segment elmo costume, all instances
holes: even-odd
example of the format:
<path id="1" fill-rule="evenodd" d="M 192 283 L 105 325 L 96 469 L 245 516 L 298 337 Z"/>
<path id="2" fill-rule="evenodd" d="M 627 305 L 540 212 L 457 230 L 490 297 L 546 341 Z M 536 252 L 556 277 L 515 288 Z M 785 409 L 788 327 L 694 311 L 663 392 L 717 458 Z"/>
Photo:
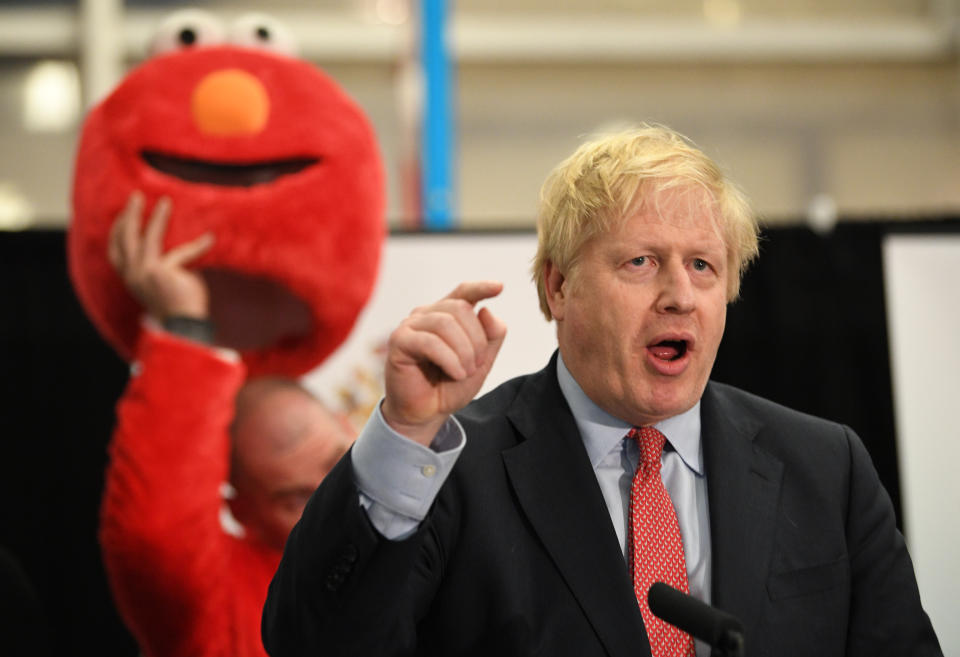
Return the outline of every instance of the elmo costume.
<path id="1" fill-rule="evenodd" d="M 102 509 L 100 537 L 108 576 L 121 614 L 148 657 L 179 655 L 263 655 L 258 626 L 268 583 L 280 559 L 277 550 L 222 530 L 218 517 L 222 507 L 220 488 L 229 475 L 229 429 L 236 393 L 248 375 L 299 375 L 320 364 L 346 337 L 375 284 L 385 230 L 382 164 L 373 131 L 364 114 L 333 80 L 311 65 L 283 53 L 270 39 L 280 31 L 266 20 L 240 19 L 228 44 L 211 17 L 194 12 L 171 20 L 158 41 L 164 50 L 133 70 L 86 119 L 76 160 L 72 221 L 67 238 L 70 274 L 81 303 L 99 331 L 124 356 L 135 361 L 132 379 L 119 404 Z M 107 258 L 112 226 L 133 191 L 141 191 L 148 206 L 167 196 L 173 207 L 162 237 L 164 251 L 211 233 L 213 243 L 188 265 L 207 285 L 214 344 L 228 351 L 178 336 L 142 320 L 144 310 Z"/>

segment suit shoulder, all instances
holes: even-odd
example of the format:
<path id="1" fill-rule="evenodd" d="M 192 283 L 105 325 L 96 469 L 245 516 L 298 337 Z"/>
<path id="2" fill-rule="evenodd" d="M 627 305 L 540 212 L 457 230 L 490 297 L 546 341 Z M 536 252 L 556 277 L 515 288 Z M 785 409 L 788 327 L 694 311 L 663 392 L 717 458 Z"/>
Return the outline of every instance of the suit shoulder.
<path id="1" fill-rule="evenodd" d="M 513 378 L 503 383 L 484 395 L 476 399 L 456 414 L 468 435 L 467 451 L 480 451 L 488 453 L 497 453 L 521 440 L 522 429 L 515 423 L 521 422 L 568 410 L 557 383 L 554 363 L 552 362 L 537 372 Z M 471 435 L 482 436 L 482 440 L 469 440 Z"/>
<path id="2" fill-rule="evenodd" d="M 805 462 L 826 459 L 835 461 L 838 465 L 849 461 L 852 450 L 856 451 L 862 444 L 859 438 L 852 429 L 840 423 L 793 409 L 773 401 L 725 384 L 710 382 L 703 398 L 702 416 L 707 424 L 720 424 L 735 428 L 736 433 L 752 437 L 753 445 L 789 462 Z"/>
<path id="3" fill-rule="evenodd" d="M 456 413 L 457 419 L 466 424 L 485 424 L 505 418 L 507 410 L 514 401 L 525 383 L 533 375 L 522 375 L 502 383 L 490 391 L 474 400 L 465 407 Z"/>
<path id="4" fill-rule="evenodd" d="M 845 489 L 854 461 L 869 460 L 860 440 L 851 429 L 840 423 L 805 413 L 731 386 L 711 382 L 703 398 L 702 415 L 705 441 L 749 441 L 754 454 L 763 454 L 787 467 L 789 478 L 803 490 L 812 491 L 830 482 L 841 487 L 831 489 L 832 493 Z"/>
<path id="5" fill-rule="evenodd" d="M 845 427 L 837 422 L 797 410 L 730 385 L 711 381 L 704 396 L 705 401 L 723 412 L 761 419 L 766 424 L 771 424 L 781 428 L 794 427 L 799 431 L 831 432 L 845 431 Z"/>

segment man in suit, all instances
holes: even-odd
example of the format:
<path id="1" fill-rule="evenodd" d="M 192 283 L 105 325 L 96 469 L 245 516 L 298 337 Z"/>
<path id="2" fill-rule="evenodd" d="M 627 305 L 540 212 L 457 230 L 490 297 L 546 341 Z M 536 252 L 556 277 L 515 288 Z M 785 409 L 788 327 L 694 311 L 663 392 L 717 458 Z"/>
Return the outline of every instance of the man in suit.
<path id="1" fill-rule="evenodd" d="M 503 322 L 475 304 L 500 293 L 498 282 L 463 283 L 438 303 L 416 309 L 390 336 L 385 374 L 386 396 L 354 446 L 318 489 L 288 541 L 264 609 L 263 638 L 270 655 L 391 655 L 708 655 L 711 649 L 653 617 L 646 603 L 648 586 L 661 579 L 738 617 L 744 624 L 747 655 L 941 655 L 937 639 L 921 606 L 913 569 L 888 498 L 859 438 L 844 426 L 799 413 L 708 379 L 725 325 L 726 305 L 737 296 L 741 274 L 757 251 L 757 224 L 742 195 L 704 154 L 667 128 L 646 126 L 586 143 L 553 171 L 542 189 L 534 274 L 543 313 L 557 323 L 558 351 L 543 371 L 509 381 L 472 403 L 507 333 Z"/>

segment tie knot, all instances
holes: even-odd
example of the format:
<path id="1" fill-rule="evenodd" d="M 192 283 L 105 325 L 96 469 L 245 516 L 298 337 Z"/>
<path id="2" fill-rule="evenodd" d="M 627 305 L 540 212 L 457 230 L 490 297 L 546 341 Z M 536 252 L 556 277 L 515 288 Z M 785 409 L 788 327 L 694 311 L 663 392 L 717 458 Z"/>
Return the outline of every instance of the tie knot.
<path id="1" fill-rule="evenodd" d="M 663 433 L 653 427 L 633 427 L 628 435 L 628 437 L 636 441 L 640 451 L 640 462 L 647 471 L 655 471 L 659 469 L 663 450 L 666 439 Z"/>

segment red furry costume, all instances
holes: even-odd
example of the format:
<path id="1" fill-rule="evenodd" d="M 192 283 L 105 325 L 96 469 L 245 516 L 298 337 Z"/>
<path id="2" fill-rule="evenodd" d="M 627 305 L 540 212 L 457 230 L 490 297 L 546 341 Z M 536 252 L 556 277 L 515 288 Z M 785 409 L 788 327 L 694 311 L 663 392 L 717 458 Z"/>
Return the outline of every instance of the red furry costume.
<path id="1" fill-rule="evenodd" d="M 229 477 L 229 427 L 236 394 L 247 374 L 299 375 L 316 366 L 343 341 L 369 296 L 375 280 L 384 232 L 383 173 L 374 135 L 362 111 L 327 76 L 305 62 L 256 48 L 220 46 L 187 48 L 155 57 L 132 72 L 86 120 L 76 164 L 73 220 L 69 235 L 70 273 L 79 297 L 95 325 L 120 353 L 137 361 L 132 379 L 119 404 L 102 509 L 101 537 L 104 559 L 119 611 L 147 657 L 183 655 L 264 655 L 258 629 L 267 586 L 281 556 L 273 549 L 225 534 L 219 522 L 221 484 Z M 142 310 L 106 259 L 109 228 L 133 190 L 142 190 L 149 208 L 161 195 L 173 199 L 173 211 L 165 234 L 164 249 L 212 231 L 215 245 L 192 264 L 207 281 L 218 344 L 236 348 L 242 359 L 230 360 L 209 347 L 142 325 Z M 212 112 L 197 105 L 221 102 Z"/>

